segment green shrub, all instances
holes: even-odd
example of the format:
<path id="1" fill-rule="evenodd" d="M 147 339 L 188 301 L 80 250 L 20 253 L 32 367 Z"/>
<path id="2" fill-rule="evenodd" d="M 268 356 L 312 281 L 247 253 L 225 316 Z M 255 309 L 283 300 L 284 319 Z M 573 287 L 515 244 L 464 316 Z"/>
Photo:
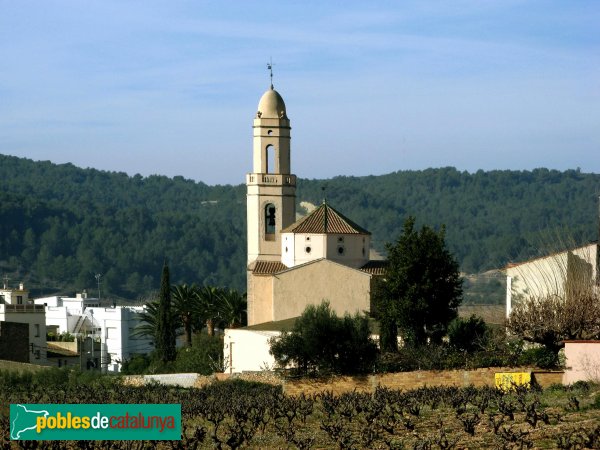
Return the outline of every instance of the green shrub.
<path id="1" fill-rule="evenodd" d="M 223 371 L 223 339 L 219 336 L 209 336 L 206 334 L 196 334 L 193 338 L 191 347 L 183 347 L 178 350 L 176 359 L 173 365 L 173 370 L 181 373 L 189 372 L 198 373 L 204 375 L 209 375 L 217 371 Z"/>
<path id="2" fill-rule="evenodd" d="M 284 368 L 290 366 L 294 367 L 293 371 L 302 375 L 311 374 L 349 374 L 369 372 L 373 370 L 378 351 L 375 342 L 371 339 L 368 318 L 360 315 L 339 317 L 331 309 L 328 302 L 323 302 L 320 306 L 309 305 L 295 323 L 291 333 L 284 333 L 280 336 L 271 340 L 271 353 L 274 357 L 279 367 Z"/>
<path id="3" fill-rule="evenodd" d="M 450 324 L 448 330 L 449 345 L 457 350 L 472 353 L 477 350 L 486 348 L 488 337 L 488 328 L 483 319 L 474 315 L 468 319 L 456 318 Z"/>
<path id="4" fill-rule="evenodd" d="M 148 369 L 151 363 L 151 358 L 147 355 L 143 355 L 133 355 L 132 358 L 123 362 L 121 372 L 124 375 L 131 375 L 144 374 Z"/>
<path id="5" fill-rule="evenodd" d="M 552 369 L 560 367 L 558 356 L 555 352 L 544 347 L 535 347 L 523 351 L 519 358 L 519 365 L 528 366 L 530 365 L 538 367 L 542 369 Z"/>

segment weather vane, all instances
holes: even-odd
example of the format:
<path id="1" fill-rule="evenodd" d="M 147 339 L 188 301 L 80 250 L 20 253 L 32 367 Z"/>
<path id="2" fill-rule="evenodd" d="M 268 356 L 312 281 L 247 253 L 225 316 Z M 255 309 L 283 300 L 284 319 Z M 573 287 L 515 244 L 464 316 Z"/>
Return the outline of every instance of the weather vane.
<path id="1" fill-rule="evenodd" d="M 270 58 L 270 60 L 267 64 L 267 68 L 270 72 L 271 88 L 272 90 L 273 88 L 273 70 L 272 68 L 274 64 L 272 62 L 272 58 Z"/>

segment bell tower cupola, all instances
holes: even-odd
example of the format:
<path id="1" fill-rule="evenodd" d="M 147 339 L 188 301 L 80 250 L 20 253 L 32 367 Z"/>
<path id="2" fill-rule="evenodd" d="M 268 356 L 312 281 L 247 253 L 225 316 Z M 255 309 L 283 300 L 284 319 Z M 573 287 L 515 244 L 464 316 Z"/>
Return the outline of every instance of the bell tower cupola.
<path id="1" fill-rule="evenodd" d="M 247 195 L 248 264 L 258 260 L 273 261 L 281 261 L 281 240 L 280 231 L 295 222 L 295 202 L 296 176 L 291 174 L 290 143 L 290 123 L 283 98 L 272 86 L 261 97 L 253 123 L 253 170 L 246 177 Z"/>

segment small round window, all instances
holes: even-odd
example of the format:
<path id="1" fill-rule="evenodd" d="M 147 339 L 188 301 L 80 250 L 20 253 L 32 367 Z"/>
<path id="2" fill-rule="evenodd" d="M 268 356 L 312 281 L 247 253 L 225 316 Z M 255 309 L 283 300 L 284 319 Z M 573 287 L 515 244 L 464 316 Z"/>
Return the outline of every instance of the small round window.
<path id="1" fill-rule="evenodd" d="M 309 246 L 305 247 L 305 252 L 308 254 L 310 254 L 311 250 L 311 248 L 312 247 Z"/>
<path id="2" fill-rule="evenodd" d="M 343 241 L 344 243 L 344 237 L 338 237 L 338 242 L 342 243 Z"/>
<path id="3" fill-rule="evenodd" d="M 306 237 L 306 241 L 310 241 L 310 237 Z"/>
<path id="4" fill-rule="evenodd" d="M 344 247 L 343 246 L 339 246 L 338 249 L 338 253 L 339 255 L 343 255 L 345 251 Z"/>
<path id="5" fill-rule="evenodd" d="M 267 134 L 270 135 L 272 135 L 273 131 L 272 130 L 268 130 Z"/>

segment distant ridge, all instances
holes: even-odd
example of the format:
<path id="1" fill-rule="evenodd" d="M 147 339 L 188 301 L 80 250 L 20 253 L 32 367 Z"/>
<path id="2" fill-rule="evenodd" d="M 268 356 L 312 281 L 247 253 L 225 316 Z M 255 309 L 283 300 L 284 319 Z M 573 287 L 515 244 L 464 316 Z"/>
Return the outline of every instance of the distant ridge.
<path id="1" fill-rule="evenodd" d="M 217 284 L 245 289 L 245 185 L 212 186 L 179 177 L 129 175 L 122 173 L 79 168 L 71 164 L 56 164 L 0 155 L 0 274 L 52 292 L 95 289 L 95 273 L 102 273 L 103 290 L 106 294 L 126 298 L 138 298 L 157 288 L 161 265 L 165 255 L 172 261 L 173 283 Z M 415 215 L 418 224 L 445 225 L 448 244 L 461 263 L 461 270 L 471 273 L 502 267 L 508 262 L 521 260 L 543 253 L 550 244 L 548 236 L 560 232 L 577 242 L 597 239 L 600 175 L 571 170 L 496 171 L 469 173 L 451 168 L 401 171 L 379 176 L 353 177 L 338 176 L 327 181 L 327 203 L 372 233 L 375 250 L 385 255 L 384 243 L 397 238 L 407 215 Z M 323 180 L 302 180 L 298 181 L 298 198 L 305 206 L 321 204 Z"/>

